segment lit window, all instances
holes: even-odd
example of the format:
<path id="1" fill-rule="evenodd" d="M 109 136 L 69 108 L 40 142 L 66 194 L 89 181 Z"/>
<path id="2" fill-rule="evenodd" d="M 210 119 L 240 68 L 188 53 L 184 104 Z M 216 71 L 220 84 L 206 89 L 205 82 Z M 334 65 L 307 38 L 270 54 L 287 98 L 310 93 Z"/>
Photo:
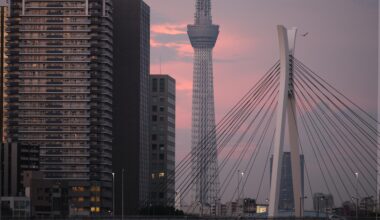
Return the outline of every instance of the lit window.
<path id="1" fill-rule="evenodd" d="M 162 172 L 158 174 L 160 175 L 159 176 L 160 178 L 165 176 L 165 174 L 166 173 Z"/>
<path id="2" fill-rule="evenodd" d="M 100 207 L 96 207 L 95 212 L 100 212 Z"/>

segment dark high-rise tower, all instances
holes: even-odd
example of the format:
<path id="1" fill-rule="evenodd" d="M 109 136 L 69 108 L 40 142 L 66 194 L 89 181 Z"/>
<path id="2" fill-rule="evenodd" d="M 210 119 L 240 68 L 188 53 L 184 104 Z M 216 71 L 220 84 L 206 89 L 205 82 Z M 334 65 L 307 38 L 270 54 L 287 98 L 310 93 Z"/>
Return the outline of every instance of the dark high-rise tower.
<path id="1" fill-rule="evenodd" d="M 115 59 L 114 66 L 114 118 L 113 116 L 114 124 L 113 167 L 115 175 L 116 215 L 122 215 L 122 204 L 124 204 L 124 208 L 125 214 L 136 214 L 141 207 L 145 206 L 148 200 L 149 180 L 149 79 L 150 55 L 150 7 L 141 0 L 114 0 L 114 55 Z M 122 202 L 122 172 L 124 168 L 124 201 Z"/>
<path id="2" fill-rule="evenodd" d="M 197 0 L 196 4 L 195 23 L 192 25 L 188 25 L 188 33 L 194 52 L 193 87 L 192 114 L 192 175 L 196 180 L 194 186 L 194 202 L 200 202 L 202 206 L 209 204 L 214 204 L 218 197 L 218 167 L 216 147 L 215 119 L 214 100 L 213 71 L 213 64 L 212 51 L 215 45 L 219 32 L 219 26 L 212 24 L 211 7 L 211 0 Z"/>
<path id="3" fill-rule="evenodd" d="M 175 194 L 175 183 L 172 179 L 175 175 L 175 80 L 171 77 L 167 75 L 151 75 L 150 100 L 150 110 L 151 114 L 150 121 L 150 133 L 152 138 L 151 142 L 150 167 L 150 172 L 151 178 L 150 183 L 150 203 L 153 205 L 174 206 Z"/>
<path id="4" fill-rule="evenodd" d="M 35 145 L 40 147 L 40 168 L 46 179 L 68 182 L 70 215 L 100 215 L 109 214 L 112 208 L 112 64 L 112 7 L 112 0 L 11 0 L 7 42 L 8 54 L 5 96 L 5 139 L 24 145 Z"/>

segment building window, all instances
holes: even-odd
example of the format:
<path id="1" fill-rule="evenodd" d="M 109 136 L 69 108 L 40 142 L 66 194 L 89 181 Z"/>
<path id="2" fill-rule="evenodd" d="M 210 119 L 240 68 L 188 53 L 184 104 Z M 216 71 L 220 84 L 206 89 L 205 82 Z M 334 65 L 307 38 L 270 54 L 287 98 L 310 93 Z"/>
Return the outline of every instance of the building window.
<path id="1" fill-rule="evenodd" d="M 152 82 L 153 86 L 152 84 L 152 90 L 153 92 L 157 92 L 157 85 L 158 87 L 157 79 L 153 79 Z"/>
<path id="2" fill-rule="evenodd" d="M 160 88 L 160 92 L 164 92 L 165 90 L 165 83 L 164 79 L 160 79 L 160 83 L 159 81 L 160 85 L 159 86 Z"/>
<path id="3" fill-rule="evenodd" d="M 159 194 L 159 198 L 162 199 L 164 198 L 164 193 L 160 192 Z"/>
<path id="4" fill-rule="evenodd" d="M 164 154 L 159 154 L 159 158 L 160 160 L 164 160 Z"/>
<path id="5" fill-rule="evenodd" d="M 155 140 L 157 140 L 157 135 L 153 134 L 152 137 L 153 142 Z"/>
<path id="6" fill-rule="evenodd" d="M 165 149 L 164 144 L 160 144 L 159 146 L 159 150 L 161 151 L 165 151 L 163 150 Z"/>
<path id="7" fill-rule="evenodd" d="M 160 172 L 159 174 L 159 178 L 165 177 L 165 173 L 164 172 Z"/>
<path id="8" fill-rule="evenodd" d="M 152 121 L 156 122 L 157 120 L 157 116 L 155 115 L 152 116 Z"/>
<path id="9" fill-rule="evenodd" d="M 157 148 L 157 144 L 152 144 L 152 150 L 156 150 Z"/>
<path id="10" fill-rule="evenodd" d="M 157 106 L 155 104 L 153 107 L 152 105 L 152 110 L 153 112 L 157 112 Z"/>

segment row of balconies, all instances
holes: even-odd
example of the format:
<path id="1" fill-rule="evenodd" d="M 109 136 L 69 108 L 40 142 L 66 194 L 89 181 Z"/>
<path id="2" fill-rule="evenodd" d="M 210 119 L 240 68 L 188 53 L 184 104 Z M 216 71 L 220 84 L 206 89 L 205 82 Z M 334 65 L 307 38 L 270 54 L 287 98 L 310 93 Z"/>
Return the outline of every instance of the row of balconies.
<path id="1" fill-rule="evenodd" d="M 65 42 L 57 41 L 55 42 L 42 42 L 38 44 L 28 44 L 20 43 L 22 44 L 14 43 L 8 43 L 7 47 L 11 49 L 17 48 L 20 47 L 21 49 L 26 48 L 56 48 L 54 47 L 63 48 L 87 48 L 91 47 L 91 45 L 86 43 L 76 44 Z M 56 50 L 58 50 L 57 48 Z"/>
<path id="2" fill-rule="evenodd" d="M 44 130 L 37 130 L 33 131 L 27 130 L 22 130 L 18 129 L 18 133 L 23 134 L 57 134 L 55 135 L 51 135 L 46 137 L 53 137 L 53 139 L 62 139 L 64 138 L 58 135 L 59 134 L 85 134 L 90 132 L 88 131 L 65 131 L 61 129 L 61 130 L 50 131 Z M 57 137 L 59 138 L 54 138 Z"/>
<path id="3" fill-rule="evenodd" d="M 53 136 L 39 137 L 34 134 L 30 136 L 20 137 L 17 139 L 20 141 L 57 141 L 88 141 L 91 139 L 89 138 L 78 138 L 80 137 L 74 138 L 63 138 L 59 136 Z M 81 155 L 77 154 L 73 155 L 73 154 L 71 155 L 61 155 L 64 156 L 74 156 L 78 157 L 85 156 L 90 156 L 88 155 Z M 41 156 L 43 156 L 42 154 Z"/>
<path id="4" fill-rule="evenodd" d="M 73 72 L 82 71 L 88 71 L 92 69 L 88 68 L 78 68 L 80 67 L 72 68 L 63 68 L 62 66 L 58 66 L 46 68 L 30 68 L 24 67 L 25 68 L 20 68 L 17 66 L 12 67 L 14 66 L 6 68 L 9 71 L 44 71 L 58 71 L 56 70 L 65 71 Z"/>
<path id="5" fill-rule="evenodd" d="M 87 107 L 79 106 L 78 107 L 72 106 L 67 106 L 69 107 L 64 106 L 58 107 L 58 105 L 53 105 L 57 107 L 49 107 L 48 105 L 45 107 L 26 107 L 28 106 L 23 107 L 11 106 L 7 109 L 12 110 L 18 110 L 16 109 L 23 110 L 47 110 L 54 109 L 71 110 L 88 110 L 91 108 Z M 63 114 L 58 114 L 61 115 Z M 112 111 L 111 109 L 110 111 Z M 48 115 L 50 115 L 49 113 Z"/>

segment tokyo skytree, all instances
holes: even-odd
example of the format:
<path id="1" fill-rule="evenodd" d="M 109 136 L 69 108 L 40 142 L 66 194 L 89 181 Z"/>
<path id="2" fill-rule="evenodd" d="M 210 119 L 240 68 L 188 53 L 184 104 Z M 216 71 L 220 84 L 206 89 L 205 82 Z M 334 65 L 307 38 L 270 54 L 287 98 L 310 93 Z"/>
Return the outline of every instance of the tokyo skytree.
<path id="1" fill-rule="evenodd" d="M 211 0 L 196 0 L 195 24 L 188 26 L 188 33 L 194 52 L 193 83 L 192 112 L 192 178 L 194 179 L 193 190 L 193 202 L 205 206 L 209 206 L 216 203 L 218 199 L 218 190 L 219 186 L 217 152 L 216 140 L 215 123 L 214 96 L 213 75 L 213 64 L 212 51 L 215 45 L 219 32 L 219 26 L 212 24 L 211 7 Z"/>

